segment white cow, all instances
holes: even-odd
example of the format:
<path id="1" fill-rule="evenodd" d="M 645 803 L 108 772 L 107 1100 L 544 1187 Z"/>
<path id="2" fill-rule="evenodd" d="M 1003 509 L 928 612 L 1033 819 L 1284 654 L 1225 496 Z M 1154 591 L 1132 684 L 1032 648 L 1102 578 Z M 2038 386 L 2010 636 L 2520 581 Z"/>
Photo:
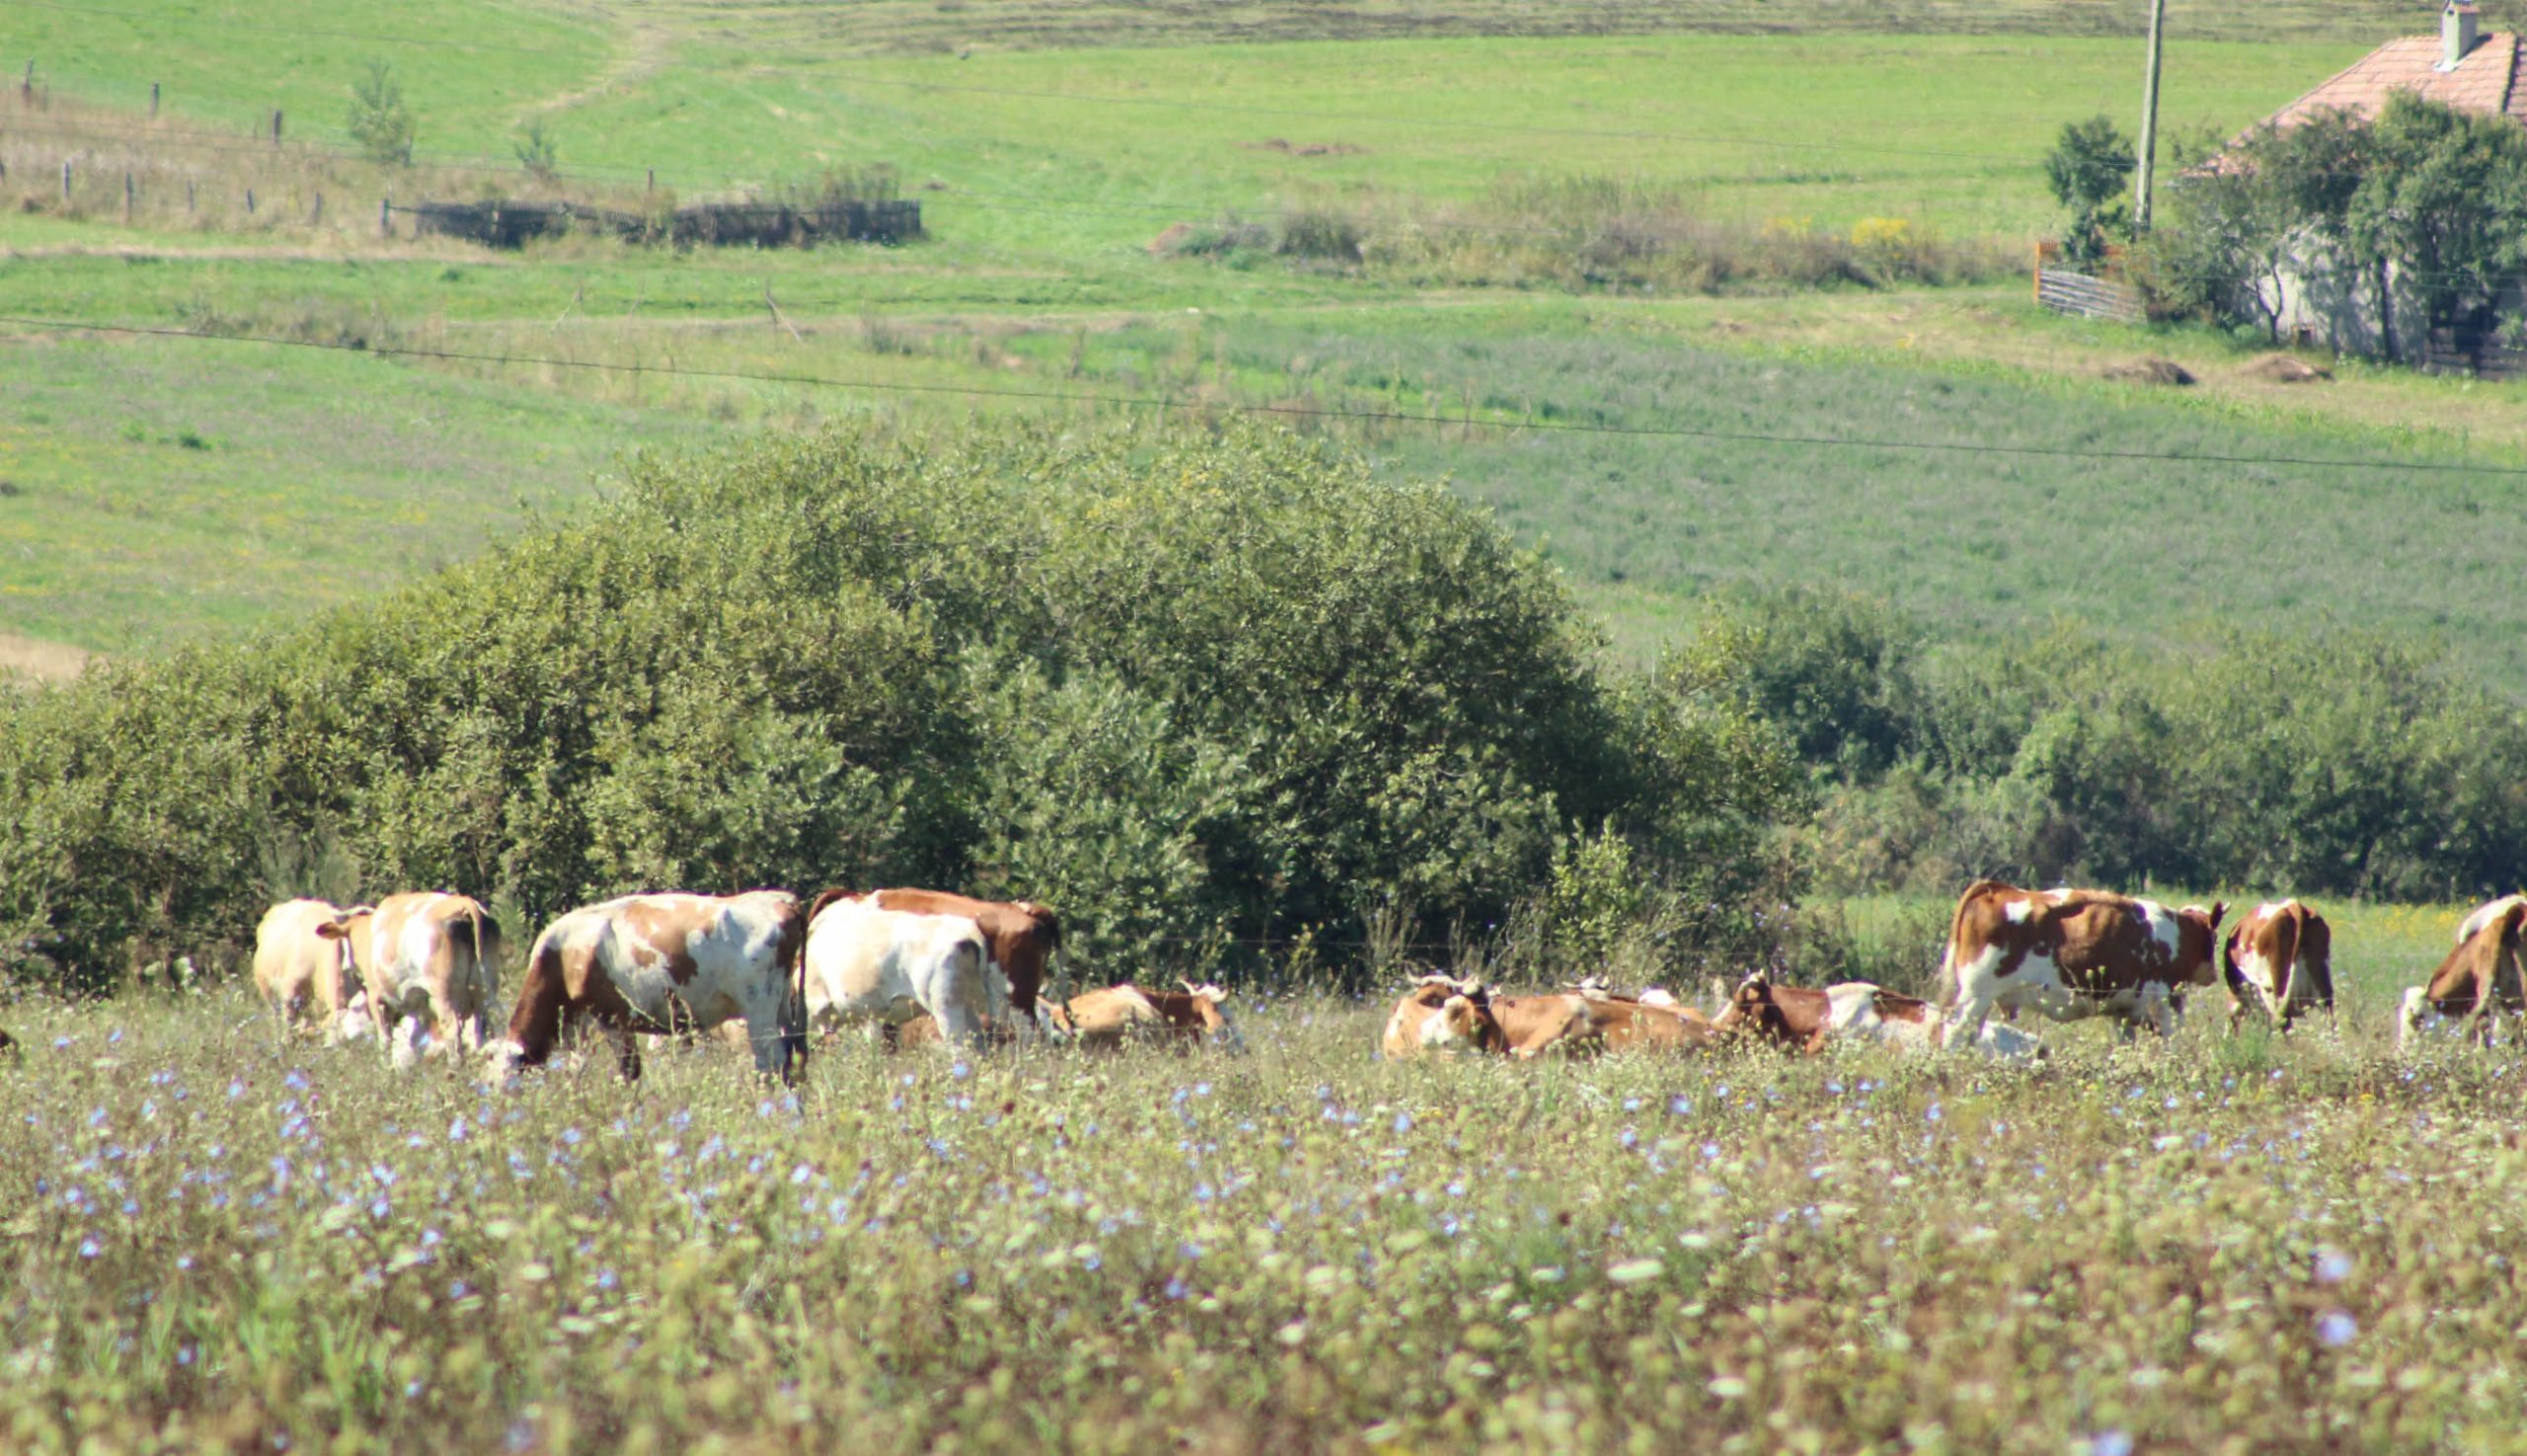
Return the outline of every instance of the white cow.
<path id="1" fill-rule="evenodd" d="M 259 922 L 253 963 L 254 986 L 273 1010 L 284 1035 L 303 1026 L 321 1033 L 330 1043 L 356 1039 L 370 1030 L 369 1014 L 347 938 L 323 935 L 323 928 L 344 921 L 348 915 L 372 913 L 366 906 L 348 912 L 323 899 L 299 898 L 273 905 Z"/>
<path id="2" fill-rule="evenodd" d="M 356 907 L 317 930 L 322 937 L 344 940 L 363 980 L 369 1011 L 394 1066 L 409 1067 L 423 1053 L 439 1054 L 452 1044 L 472 1050 L 484 1045 L 490 1017 L 498 1001 L 498 924 L 478 901 L 463 895 L 435 892 L 408 892 L 387 896 L 374 907 Z"/>
<path id="3" fill-rule="evenodd" d="M 626 1080 L 637 1080 L 642 1066 L 635 1034 L 709 1029 L 742 1018 L 758 1071 L 796 1080 L 805 1060 L 804 1028 L 793 975 L 804 928 L 797 898 L 786 890 L 757 890 L 726 897 L 674 892 L 626 896 L 569 912 L 548 926 L 533 946 L 505 1038 L 491 1047 L 492 1073 L 502 1078 L 518 1067 L 544 1065 L 565 1032 L 582 1021 L 594 1021 L 614 1042 Z"/>
<path id="4" fill-rule="evenodd" d="M 981 1045 L 991 1025 L 1010 1010 L 1008 982 L 993 969 L 987 942 L 975 921 L 960 915 L 925 914 L 880 908 L 872 898 L 845 898 L 827 902 L 807 928 L 804 960 L 806 1005 L 811 1024 L 830 1027 L 849 1022 L 898 1025 L 925 1013 L 934 1018 L 945 1041 L 966 1047 Z"/>
<path id="5" fill-rule="evenodd" d="M 1935 1050 L 1944 1043 L 1947 1026 L 1931 1007 L 1912 998 L 1894 998 L 1873 983 L 1848 981 L 1823 988 L 1827 1003 L 1825 1031 L 1828 1041 L 1880 1045 L 1899 1052 Z M 1988 1020 L 1972 1044 L 1977 1051 L 1999 1060 L 2034 1060 L 2046 1055 L 2040 1039 L 2007 1023 Z"/>

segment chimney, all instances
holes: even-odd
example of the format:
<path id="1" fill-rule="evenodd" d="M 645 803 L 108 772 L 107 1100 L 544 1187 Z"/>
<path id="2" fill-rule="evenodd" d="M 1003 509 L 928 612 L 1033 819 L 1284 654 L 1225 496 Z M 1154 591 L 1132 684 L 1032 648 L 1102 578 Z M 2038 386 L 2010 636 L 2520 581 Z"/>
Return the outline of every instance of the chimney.
<path id="1" fill-rule="evenodd" d="M 2436 68 L 2442 72 L 2454 70 L 2479 41 L 2479 13 L 2473 0 L 2448 0 L 2442 15 L 2443 59 Z"/>

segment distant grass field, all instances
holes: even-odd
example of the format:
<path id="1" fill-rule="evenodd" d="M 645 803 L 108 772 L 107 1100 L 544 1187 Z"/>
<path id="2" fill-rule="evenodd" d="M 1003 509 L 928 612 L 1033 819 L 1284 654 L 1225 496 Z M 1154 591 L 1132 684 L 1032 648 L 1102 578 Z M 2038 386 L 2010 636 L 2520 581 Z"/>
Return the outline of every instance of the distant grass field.
<path id="1" fill-rule="evenodd" d="M 679 2 L 621 14 L 478 0 L 421 17 L 376 5 L 97 14 L 23 6 L 5 24 L 57 95 L 136 109 L 149 78 L 167 83 L 166 127 L 244 129 L 282 105 L 291 137 L 340 142 L 350 79 L 371 55 L 395 60 L 421 124 L 422 156 L 496 169 L 384 178 L 401 199 L 497 176 L 527 117 L 552 126 L 566 166 L 617 187 L 653 165 L 680 195 L 877 160 L 903 167 L 936 237 L 913 248 L 672 255 L 577 241 L 496 258 L 443 242 L 378 241 L 373 201 L 355 192 L 309 226 L 309 162 L 290 163 L 289 219 L 117 222 L 116 151 L 83 154 L 80 215 L 0 214 L 0 312 L 562 360 L 563 364 L 411 363 L 109 336 L 0 352 L 15 565 L 0 571 L 0 631 L 118 652 L 283 618 L 425 568 L 512 521 L 519 495 L 561 508 L 623 447 L 864 413 L 915 419 L 1135 407 L 959 394 L 968 390 L 1437 414 L 1616 426 L 2455 461 L 2511 459 L 2527 433 L 2499 392 L 2368 370 L 2299 395 L 2227 379 L 2240 354 L 2216 338 L 2110 331 L 2036 317 L 2011 288 L 1678 300 L 1411 287 L 1294 268 L 1150 258 L 1143 246 L 1169 223 L 1312 200 L 1475 199 L 1502 173 L 1594 171 L 1688 185 L 1718 216 L 1828 226 L 1888 214 L 1959 236 L 2026 236 L 2050 218 L 2034 163 L 2064 118 L 2129 111 L 2136 57 L 2122 14 L 2104 4 L 1824 6 L 1805 19 L 1830 44 L 1700 0 L 1553 9 L 1518 3 L 1119 7 L 1062 1 L 835 8 Z M 2437 634 L 2527 690 L 2527 650 L 2502 590 L 2515 481 L 1836 450 L 1746 441 L 1364 424 L 1300 419 L 1414 474 L 1446 474 L 1561 557 L 1630 657 L 1651 656 L 1712 582 L 1828 576 L 1890 598 L 1947 633 L 1994 639 L 2066 615 L 2155 641 L 2207 621 L 2382 623 Z M 2388 5 L 2266 7 L 2253 38 L 2213 38 L 2213 8 L 2180 2 L 2166 111 L 2171 129 L 2238 127 L 2415 19 Z M 432 502 L 390 550 L 342 558 L 299 544 L 312 521 L 414 510 Z M 2099 383 L 2099 367 L 2142 348 L 2180 354 L 2212 382 L 2182 396 Z M 860 381 L 885 390 L 573 369 L 574 361 Z M 180 158 L 222 189 L 249 185 L 263 154 L 225 145 Z M 2016 526 L 2061 512 L 2081 519 L 2089 548 L 2048 552 Z M 2311 570 L 2259 575 L 2223 570 L 2242 550 L 2272 541 Z"/>

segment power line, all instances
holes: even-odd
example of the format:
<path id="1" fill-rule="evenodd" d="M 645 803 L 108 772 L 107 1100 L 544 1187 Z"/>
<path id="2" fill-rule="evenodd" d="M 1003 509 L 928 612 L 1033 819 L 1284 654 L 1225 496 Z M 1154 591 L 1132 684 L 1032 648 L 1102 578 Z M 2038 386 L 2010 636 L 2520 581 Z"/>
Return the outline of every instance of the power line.
<path id="1" fill-rule="evenodd" d="M 1217 414 L 1338 420 L 1371 423 L 1412 424 L 1628 437 L 1693 439 L 1830 448 L 2160 463 L 2377 470 L 2527 478 L 2527 467 L 2441 462 L 2127 450 L 1801 434 L 1677 426 L 1636 426 L 1292 405 L 1237 404 L 1180 398 L 1032 390 L 995 386 L 910 383 L 769 371 L 727 370 L 387 345 L 335 344 L 306 340 L 0 315 L 0 324 L 56 332 L 89 332 L 515 366 L 520 365 L 618 373 L 718 379 L 890 393 L 1007 399 Z"/>

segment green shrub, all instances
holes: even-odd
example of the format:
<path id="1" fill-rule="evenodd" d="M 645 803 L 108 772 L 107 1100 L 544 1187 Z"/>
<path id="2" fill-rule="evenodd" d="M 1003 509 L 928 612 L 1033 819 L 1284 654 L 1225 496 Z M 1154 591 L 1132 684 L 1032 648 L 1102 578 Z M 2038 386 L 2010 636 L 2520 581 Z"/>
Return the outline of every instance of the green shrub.
<path id="1" fill-rule="evenodd" d="M 1424 931 L 1499 923 L 1544 876 L 1571 825 L 1606 825 L 1637 847 L 1640 874 L 1715 906 L 1699 922 L 1719 934 L 1747 886 L 1780 882 L 1776 820 L 1799 805 L 1797 765 L 1750 719 L 1599 677 L 1596 645 L 1552 569 L 1439 487 L 1382 485 L 1364 465 L 1280 434 L 1164 435 L 1121 430 L 1075 439 L 1031 432 L 887 443 L 859 433 L 773 439 L 699 459 L 636 463 L 614 498 L 572 527 L 525 537 L 435 578 L 280 639 L 185 654 L 12 701 L 0 725 L 0 928 L 73 985 L 109 987 L 140 952 L 233 950 L 270 899 L 349 877 L 365 894 L 425 884 L 504 898 L 532 919 L 629 888 L 928 881 L 1044 899 L 1063 908 L 1084 956 L 1117 974 L 1253 953 L 1310 926 L 1329 949 L 1355 944 L 1380 906 L 1415 905 Z"/>

